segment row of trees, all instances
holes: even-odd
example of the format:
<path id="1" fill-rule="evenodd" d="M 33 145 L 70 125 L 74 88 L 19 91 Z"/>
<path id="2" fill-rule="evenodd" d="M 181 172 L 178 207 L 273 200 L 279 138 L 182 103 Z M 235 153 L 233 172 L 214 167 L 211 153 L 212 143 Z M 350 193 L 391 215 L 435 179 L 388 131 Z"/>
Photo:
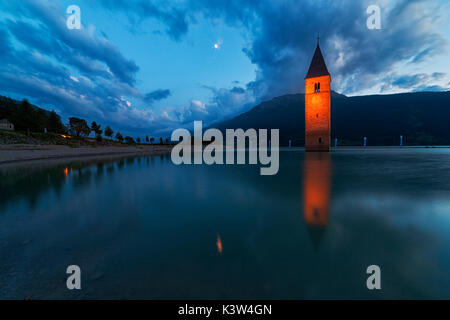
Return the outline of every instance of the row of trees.
<path id="1" fill-rule="evenodd" d="M 49 132 L 60 133 L 64 133 L 66 129 L 62 122 L 60 117 L 53 111 L 49 112 L 39 108 L 33 107 L 27 100 L 23 100 L 20 104 L 13 100 L 5 97 L 1 97 L 0 102 L 0 119 L 7 119 L 14 124 L 16 130 L 34 132 L 44 132 L 45 128 Z"/>
<path id="2" fill-rule="evenodd" d="M 102 134 L 111 139 L 112 139 L 113 135 L 117 141 L 123 143 L 124 141 L 128 144 L 141 143 L 141 139 L 139 137 L 135 139 L 129 136 L 124 137 L 119 131 L 114 136 L 114 132 L 109 125 L 102 132 L 101 125 L 93 121 L 90 126 L 87 124 L 86 120 L 74 117 L 69 118 L 69 132 L 74 135 L 78 137 L 85 136 L 89 136 L 93 131 L 98 141 L 102 141 Z M 152 137 L 146 136 L 144 142 L 153 144 L 156 139 Z M 160 144 L 164 144 L 164 141 L 162 137 L 159 137 Z M 166 144 L 169 144 L 169 140 L 167 137 L 165 140 Z"/>
<path id="3" fill-rule="evenodd" d="M 121 143 L 125 142 L 129 144 L 136 143 L 141 143 L 141 139 L 128 136 L 124 136 L 119 132 L 115 133 L 110 126 L 106 126 L 103 130 L 102 126 L 94 121 L 89 125 L 84 119 L 73 117 L 69 118 L 69 123 L 66 125 L 63 124 L 58 114 L 54 111 L 49 112 L 37 107 L 33 106 L 25 99 L 20 103 L 6 97 L 0 96 L 0 119 L 7 119 L 14 124 L 16 130 L 28 132 L 43 132 L 45 131 L 60 134 L 70 134 L 79 137 L 87 137 L 93 133 L 99 142 L 103 139 L 102 135 L 110 139 L 115 139 Z M 146 136 L 142 141 L 153 144 L 156 138 Z M 162 136 L 159 140 L 160 144 L 164 143 Z M 169 144 L 169 139 L 165 139 L 165 143 Z"/>
<path id="4" fill-rule="evenodd" d="M 107 125 L 104 131 L 101 129 L 101 125 L 93 121 L 90 127 L 87 123 L 86 120 L 74 117 L 70 117 L 69 120 L 69 132 L 74 135 L 78 137 L 85 136 L 89 136 L 93 131 L 99 141 L 102 139 L 102 134 L 111 139 L 114 133 L 114 131 Z M 120 136 L 122 135 L 118 132 L 116 135 L 116 138 L 118 134 Z"/>

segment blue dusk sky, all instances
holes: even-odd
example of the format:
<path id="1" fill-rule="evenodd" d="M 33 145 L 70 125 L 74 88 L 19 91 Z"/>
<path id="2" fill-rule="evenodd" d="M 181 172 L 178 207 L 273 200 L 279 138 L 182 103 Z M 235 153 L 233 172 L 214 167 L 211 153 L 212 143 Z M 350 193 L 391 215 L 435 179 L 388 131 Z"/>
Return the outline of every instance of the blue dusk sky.
<path id="1" fill-rule="evenodd" d="M 194 120 L 202 120 L 207 125 L 232 117 L 248 110 L 260 101 L 284 94 L 302 92 L 306 73 L 316 45 L 316 36 L 320 32 L 320 43 L 332 80 L 332 90 L 348 95 L 383 94 L 420 91 L 445 91 L 450 89 L 450 2 L 438 0 L 371 0 L 367 1 L 301 0 L 187 0 L 157 1 L 131 0 L 72 0 L 68 1 L 46 0 L 0 0 L 0 94 L 20 100 L 24 98 L 44 108 L 56 110 L 66 122 L 69 116 L 81 117 L 135 136 L 168 136 L 174 128 L 191 127 Z M 378 5 L 381 10 L 381 30 L 369 30 L 366 25 L 368 5 Z M 68 29 L 66 23 L 68 16 L 66 10 L 72 4 L 81 8 L 81 29 Z"/>

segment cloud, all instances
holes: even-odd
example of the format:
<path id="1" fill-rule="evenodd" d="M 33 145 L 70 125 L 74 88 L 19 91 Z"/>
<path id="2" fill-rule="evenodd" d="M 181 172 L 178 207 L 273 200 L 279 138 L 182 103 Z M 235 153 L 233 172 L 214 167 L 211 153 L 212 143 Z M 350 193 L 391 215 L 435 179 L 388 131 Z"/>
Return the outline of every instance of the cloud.
<path id="1" fill-rule="evenodd" d="M 88 74 L 95 73 L 99 75 L 107 76 L 108 70 L 121 81 L 131 84 L 135 84 L 135 75 L 139 68 L 134 62 L 125 58 L 120 52 L 117 47 L 112 44 L 105 38 L 95 35 L 94 29 L 69 30 L 66 26 L 65 15 L 61 14 L 62 8 L 53 2 L 47 1 L 40 1 L 24 0 L 21 5 L 22 13 L 21 17 L 36 19 L 41 22 L 39 26 L 21 21 L 7 21 L 7 27 L 14 36 L 24 44 L 76 67 Z M 108 67 L 101 69 L 99 62 L 104 64 Z"/>
<path id="2" fill-rule="evenodd" d="M 440 72 L 435 72 L 431 75 L 434 79 L 439 80 L 445 77 L 446 75 L 446 73 Z"/>
<path id="3" fill-rule="evenodd" d="M 210 124 L 236 115 L 247 110 L 259 101 L 283 94 L 301 92 L 303 88 L 303 80 L 315 49 L 317 32 L 321 34 L 320 44 L 333 80 L 332 85 L 334 90 L 349 94 L 382 84 L 381 91 L 398 90 L 441 89 L 446 74 L 439 72 L 399 74 L 399 67 L 416 65 L 445 52 L 448 42 L 439 32 L 439 23 L 448 17 L 450 7 L 438 1 L 413 0 L 379 1 L 382 12 L 382 30 L 367 30 L 366 25 L 367 15 L 364 11 L 372 1 L 302 1 L 301 6 L 297 0 L 276 1 L 272 0 L 233 0 L 223 1 L 189 0 L 182 1 L 104 0 L 94 3 L 128 18 L 132 26 L 138 29 L 147 18 L 161 22 L 161 28 L 173 41 L 182 41 L 199 19 L 205 19 L 213 22 L 219 20 L 229 26 L 240 30 L 245 40 L 242 50 L 257 68 L 254 80 L 246 84 L 235 80 L 230 87 L 221 88 L 205 86 L 213 97 L 201 101 L 194 97 L 181 108 L 168 107 L 159 112 L 139 107 L 139 101 L 150 105 L 171 95 L 170 89 L 159 89 L 145 94 L 136 89 L 136 78 L 139 68 L 133 60 L 129 59 L 100 31 L 89 25 L 83 25 L 82 30 L 67 30 L 65 23 L 65 10 L 56 2 L 48 0 L 23 0 L 1 3 L 5 12 L 14 12 L 14 19 L 7 15 L 0 22 L 0 92 L 32 97 L 35 103 L 49 105 L 67 116 L 82 116 L 122 128 L 131 132 L 156 132 L 161 133 L 196 120 L 202 120 Z"/>
<path id="4" fill-rule="evenodd" d="M 227 25 L 242 29 L 247 45 L 241 49 L 257 67 L 256 78 L 244 87 L 224 88 L 208 88 L 214 97 L 202 107 L 192 102 L 175 114 L 181 123 L 202 119 L 209 123 L 218 121 L 247 110 L 251 104 L 281 94 L 303 92 L 303 80 L 315 49 L 317 32 L 321 34 L 321 46 L 333 79 L 333 90 L 349 94 L 379 85 L 381 80 L 388 74 L 394 75 L 382 89 L 395 88 L 414 90 L 414 88 L 432 88 L 430 82 L 438 80 L 438 75 L 405 75 L 395 78 L 395 72 L 401 64 L 418 64 L 446 51 L 447 41 L 439 32 L 438 22 L 448 16 L 448 7 L 437 1 L 413 0 L 399 0 L 393 3 L 380 2 L 382 14 L 382 30 L 368 30 L 366 26 L 366 8 L 372 3 L 368 1 L 304 1 L 300 6 L 297 0 L 278 1 L 264 0 L 260 1 L 244 0 L 214 1 L 196 0 L 172 3 L 164 1 L 158 3 L 169 12 L 176 7 L 182 28 L 176 29 L 175 36 L 172 28 L 174 15 L 168 16 L 162 15 L 152 10 L 145 12 L 139 11 L 146 1 L 136 0 L 129 5 L 130 1 L 120 1 L 114 5 L 114 9 L 125 9 L 133 12 L 134 17 L 141 21 L 151 17 L 167 25 L 169 34 L 178 41 L 188 33 L 190 25 L 200 19 L 223 20 Z"/>
<path id="5" fill-rule="evenodd" d="M 94 120 L 108 124 L 129 132 L 148 132 L 160 130 L 171 124 L 171 120 L 150 110 L 145 110 L 131 107 L 130 98 L 142 99 L 144 95 L 135 88 L 136 74 L 139 69 L 133 61 L 125 58 L 116 46 L 100 34 L 96 34 L 92 26 L 78 30 L 66 29 L 64 9 L 54 2 L 25 0 L 20 2 L 7 2 L 7 11 L 15 12 L 14 20 L 6 18 L 0 21 L 0 92 L 9 95 L 15 95 L 19 98 L 27 97 L 35 103 L 49 109 L 55 109 L 66 119 L 71 116 L 84 117 L 88 120 Z"/>
<path id="6" fill-rule="evenodd" d="M 259 66 L 261 79 L 267 86 L 267 90 L 279 94 L 286 92 L 295 92 L 302 88 L 304 75 L 312 57 L 317 31 L 322 34 L 321 46 L 333 79 L 333 85 L 335 89 L 344 93 L 350 93 L 373 86 L 377 80 L 377 76 L 393 70 L 396 65 L 412 59 L 418 61 L 430 57 L 444 50 L 445 41 L 437 32 L 430 29 L 426 21 L 439 14 L 426 9 L 429 1 L 397 1 L 392 9 L 383 6 L 385 30 L 368 30 L 365 26 L 366 16 L 363 14 L 366 6 L 364 1 L 342 1 L 325 6 L 320 2 L 307 2 L 300 7 L 292 2 L 287 6 L 269 6 L 261 9 L 262 33 L 256 33 L 251 45 L 245 51 L 253 62 Z"/>
<path id="7" fill-rule="evenodd" d="M 251 92 L 242 88 L 234 87 L 230 89 L 224 88 L 217 88 L 208 86 L 204 86 L 204 88 L 212 93 L 212 97 L 209 101 L 205 103 L 201 101 L 193 99 L 188 106 L 186 106 L 180 110 L 173 110 L 174 118 L 182 125 L 189 125 L 196 121 L 202 120 L 205 125 L 210 125 L 229 118 L 250 109 L 257 102 Z"/>
<path id="8" fill-rule="evenodd" d="M 437 84 L 437 82 L 446 76 L 446 73 L 439 72 L 435 72 L 431 74 L 420 73 L 412 74 L 398 75 L 394 73 L 387 76 L 382 79 L 383 86 L 381 88 L 381 92 L 391 91 L 398 89 L 407 89 L 407 91 L 443 91 L 447 89 Z"/>
<path id="9" fill-rule="evenodd" d="M 0 29 L 0 53 L 2 56 L 6 56 L 11 49 L 10 47 L 10 43 L 8 34 L 3 29 L 3 27 L 0 23 L 0 26 L 2 26 L 2 29 Z"/>
<path id="10" fill-rule="evenodd" d="M 145 95 L 143 100 L 148 103 L 150 104 L 156 101 L 162 100 L 167 98 L 171 95 L 171 91 L 168 89 L 160 89 L 153 91 Z"/>
<path id="11" fill-rule="evenodd" d="M 450 89 L 449 87 L 446 88 L 439 85 L 421 85 L 413 89 L 414 92 L 439 92 L 446 91 Z"/>
<path id="12" fill-rule="evenodd" d="M 244 89 L 240 87 L 233 87 L 230 91 L 230 92 L 238 94 L 243 94 L 245 93 L 245 89 Z"/>
<path id="13" fill-rule="evenodd" d="M 409 88 L 414 86 L 423 82 L 429 78 L 429 76 L 425 74 L 416 74 L 412 75 L 405 75 L 398 77 L 392 81 L 392 85 L 402 88 Z"/>
<path id="14" fill-rule="evenodd" d="M 243 29 L 248 43 L 242 50 L 258 68 L 257 76 L 251 85 L 260 98 L 302 91 L 304 78 L 315 48 L 317 32 L 321 34 L 321 46 L 333 79 L 334 90 L 349 94 L 374 86 L 381 76 L 393 71 L 401 62 L 413 64 L 425 61 L 438 54 L 444 53 L 448 42 L 439 32 L 439 22 L 446 19 L 450 8 L 440 1 L 412 0 L 400 0 L 393 2 L 380 1 L 383 30 L 368 30 L 366 26 L 366 9 L 373 2 L 367 1 L 302 1 L 301 6 L 298 0 L 274 1 L 232 0 L 224 1 L 195 0 L 179 2 L 158 1 L 166 12 L 177 11 L 178 15 L 165 15 L 151 6 L 145 10 L 147 1 L 137 0 L 115 2 L 106 6 L 112 9 L 125 9 L 140 20 L 151 17 L 164 23 L 173 32 L 174 19 L 178 18 L 182 28 L 177 28 L 175 33 L 177 41 L 189 31 L 188 22 L 194 23 L 201 17 L 212 20 L 221 19 L 230 26 Z M 104 4 L 111 2 L 104 0 Z"/>
<path id="15" fill-rule="evenodd" d="M 126 12 L 130 21 L 134 27 L 140 24 L 144 19 L 153 18 L 163 22 L 166 26 L 166 32 L 174 41 L 179 41 L 188 31 L 189 22 L 190 18 L 187 14 L 186 10 L 180 9 L 175 6 L 176 4 L 180 5 L 180 2 L 172 3 L 165 1 L 158 1 L 155 3 L 148 1 L 140 1 L 118 0 L 111 1 L 107 0 L 101 0 L 102 5 L 106 8 L 113 11 Z"/>

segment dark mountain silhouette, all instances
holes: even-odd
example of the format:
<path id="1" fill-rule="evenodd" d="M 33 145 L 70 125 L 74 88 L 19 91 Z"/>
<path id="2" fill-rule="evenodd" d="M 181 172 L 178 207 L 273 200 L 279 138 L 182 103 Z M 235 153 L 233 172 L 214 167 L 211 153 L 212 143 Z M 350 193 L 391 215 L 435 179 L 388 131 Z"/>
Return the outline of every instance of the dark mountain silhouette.
<path id="1" fill-rule="evenodd" d="M 367 145 L 399 145 L 400 135 L 404 135 L 405 145 L 450 145 L 450 91 L 445 92 L 427 92 L 349 97 L 333 92 L 331 98 L 331 131 L 332 145 L 335 137 L 340 145 L 362 145 L 363 137 L 367 137 Z M 253 128 L 280 129 L 280 145 L 286 146 L 291 138 L 293 146 L 304 146 L 304 94 L 289 94 L 263 102 L 252 109 L 234 118 L 211 126 L 223 130 L 240 128 L 244 129 Z"/>

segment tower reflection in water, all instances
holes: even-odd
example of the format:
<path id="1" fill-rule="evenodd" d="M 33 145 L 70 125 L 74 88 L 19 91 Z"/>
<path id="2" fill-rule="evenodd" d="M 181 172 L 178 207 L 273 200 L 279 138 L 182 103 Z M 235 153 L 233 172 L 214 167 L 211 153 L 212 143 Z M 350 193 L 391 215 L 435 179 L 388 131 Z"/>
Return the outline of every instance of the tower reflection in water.
<path id="1" fill-rule="evenodd" d="M 317 250 L 320 244 L 329 221 L 330 194 L 332 169 L 331 154 L 328 152 L 306 152 L 304 160 L 304 176 L 303 187 L 304 219 L 314 248 Z"/>

